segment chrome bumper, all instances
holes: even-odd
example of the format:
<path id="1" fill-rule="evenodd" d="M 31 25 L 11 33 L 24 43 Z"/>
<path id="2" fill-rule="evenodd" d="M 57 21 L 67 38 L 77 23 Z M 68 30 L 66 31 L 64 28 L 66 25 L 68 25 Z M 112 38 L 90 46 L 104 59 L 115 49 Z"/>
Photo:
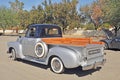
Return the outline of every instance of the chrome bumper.
<path id="1" fill-rule="evenodd" d="M 101 60 L 103 61 L 97 62 L 96 62 L 93 64 L 82 66 L 82 70 L 83 70 L 96 69 L 98 67 L 99 67 L 105 64 L 106 60 L 106 59 Z"/>

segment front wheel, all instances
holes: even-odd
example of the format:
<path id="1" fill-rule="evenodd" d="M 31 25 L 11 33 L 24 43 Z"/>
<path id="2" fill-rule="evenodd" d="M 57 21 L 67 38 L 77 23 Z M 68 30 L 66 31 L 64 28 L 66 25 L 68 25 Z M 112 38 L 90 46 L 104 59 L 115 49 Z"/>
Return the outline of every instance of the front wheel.
<path id="1" fill-rule="evenodd" d="M 53 57 L 51 61 L 51 70 L 56 73 L 59 74 L 65 71 L 63 70 L 65 69 L 62 61 L 60 61 L 62 60 L 57 57 Z"/>
<path id="2" fill-rule="evenodd" d="M 11 60 L 16 60 L 17 58 L 16 57 L 16 53 L 15 49 L 12 49 L 10 55 Z"/>

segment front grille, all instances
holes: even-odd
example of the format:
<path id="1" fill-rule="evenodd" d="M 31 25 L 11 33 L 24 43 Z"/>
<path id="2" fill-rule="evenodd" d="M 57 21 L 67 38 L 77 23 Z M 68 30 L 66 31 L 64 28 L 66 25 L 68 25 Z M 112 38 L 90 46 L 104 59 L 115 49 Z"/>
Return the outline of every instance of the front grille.
<path id="1" fill-rule="evenodd" d="M 89 55 L 93 55 L 101 52 L 101 50 L 100 49 L 97 49 L 93 50 L 89 50 L 88 53 Z"/>

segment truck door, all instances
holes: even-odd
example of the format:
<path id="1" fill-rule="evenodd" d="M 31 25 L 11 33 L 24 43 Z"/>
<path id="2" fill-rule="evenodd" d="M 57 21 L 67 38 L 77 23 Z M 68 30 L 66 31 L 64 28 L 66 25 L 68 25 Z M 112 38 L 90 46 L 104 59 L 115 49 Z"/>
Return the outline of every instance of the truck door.
<path id="1" fill-rule="evenodd" d="M 27 32 L 25 37 L 23 38 L 22 43 L 22 49 L 23 55 L 28 56 L 34 57 L 35 56 L 34 47 L 36 43 L 37 38 L 36 37 L 36 27 L 30 27 Z"/>

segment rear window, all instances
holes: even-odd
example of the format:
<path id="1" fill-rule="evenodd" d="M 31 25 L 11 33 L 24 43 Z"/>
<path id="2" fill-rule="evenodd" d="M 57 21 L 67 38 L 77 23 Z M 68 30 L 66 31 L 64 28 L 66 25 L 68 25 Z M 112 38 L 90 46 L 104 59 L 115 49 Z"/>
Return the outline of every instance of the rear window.
<path id="1" fill-rule="evenodd" d="M 41 32 L 41 37 L 61 37 L 62 34 L 61 33 L 59 28 L 43 28 Z"/>
<path id="2" fill-rule="evenodd" d="M 46 35 L 58 35 L 59 33 L 57 28 L 45 28 L 45 31 Z"/>

